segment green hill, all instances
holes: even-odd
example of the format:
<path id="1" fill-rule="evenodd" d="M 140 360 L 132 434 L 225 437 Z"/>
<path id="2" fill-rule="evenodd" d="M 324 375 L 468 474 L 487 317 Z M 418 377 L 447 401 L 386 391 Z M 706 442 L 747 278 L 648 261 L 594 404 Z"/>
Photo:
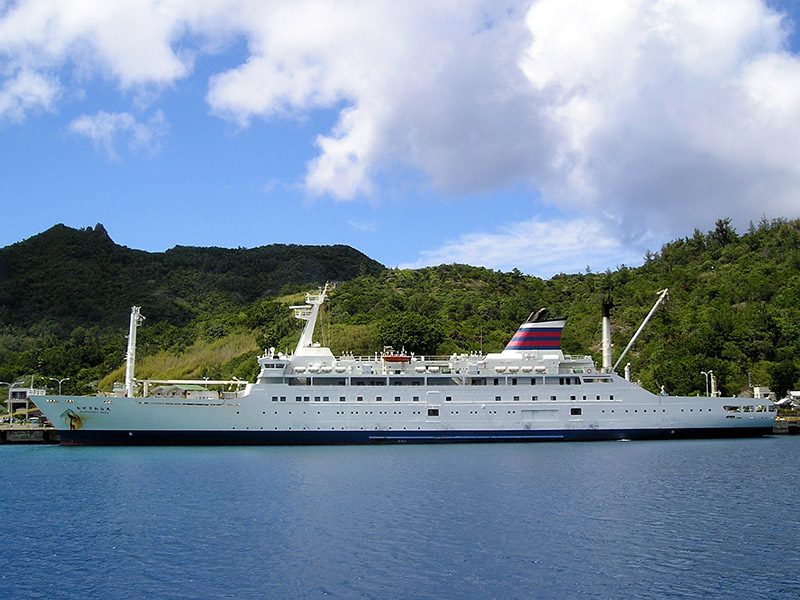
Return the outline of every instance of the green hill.
<path id="1" fill-rule="evenodd" d="M 273 245 L 249 249 L 175 247 L 162 253 L 148 253 L 115 244 L 100 224 L 93 228 L 78 230 L 59 225 L 22 242 L 0 249 L 0 326 L 27 328 L 46 321 L 61 329 L 56 336 L 80 326 L 124 326 L 131 305 L 146 305 L 151 321 L 167 320 L 174 325 L 185 325 L 206 306 L 242 307 L 262 298 L 313 283 L 351 279 L 363 273 L 379 273 L 383 266 L 352 248 L 345 246 L 317 246 Z"/>
<path id="2" fill-rule="evenodd" d="M 268 247 L 251 250 L 177 248 L 156 256 L 115 246 L 100 227 L 80 232 L 58 226 L 42 235 L 74 240 L 48 256 L 62 264 L 38 267 L 48 244 L 30 244 L 31 240 L 0 250 L 0 320 L 5 324 L 0 339 L 0 380 L 8 381 L 30 375 L 72 377 L 64 391 L 87 393 L 99 379 L 105 387 L 120 375 L 129 306 L 139 303 L 148 319 L 140 330 L 138 358 L 142 377 L 254 377 L 258 347 L 293 348 L 302 327 L 287 308 L 303 299 L 299 292 L 325 280 L 342 280 L 322 312 L 317 336 L 335 352 L 373 353 L 388 344 L 425 354 L 501 350 L 530 312 L 544 306 L 554 316 L 569 316 L 562 343 L 566 353 L 590 353 L 600 361 L 600 305 L 609 293 L 617 307 L 611 315 L 615 360 L 655 301 L 659 290 L 670 288 L 670 301 L 659 309 L 627 358 L 635 376 L 649 389 L 679 394 L 704 393 L 705 380 L 700 371 L 714 370 L 724 394 L 748 393 L 748 384 L 769 386 L 780 393 L 800 387 L 800 221 L 764 220 L 740 235 L 722 218 L 713 230 L 670 242 L 657 253 L 648 252 L 644 266 L 597 273 L 563 274 L 547 280 L 464 265 L 446 265 L 416 270 L 385 269 L 349 248 Z M 56 289 L 67 295 L 34 307 L 8 298 L 21 282 L 21 272 L 41 301 Z M 71 289 L 63 270 L 91 280 L 78 294 Z M 91 294 L 99 278 L 111 276 L 110 284 L 97 283 L 96 302 Z M 7 252 L 18 253 L 13 271 Z M 312 259 L 341 252 L 338 259 Z M 44 284 L 55 276 L 56 285 Z"/>

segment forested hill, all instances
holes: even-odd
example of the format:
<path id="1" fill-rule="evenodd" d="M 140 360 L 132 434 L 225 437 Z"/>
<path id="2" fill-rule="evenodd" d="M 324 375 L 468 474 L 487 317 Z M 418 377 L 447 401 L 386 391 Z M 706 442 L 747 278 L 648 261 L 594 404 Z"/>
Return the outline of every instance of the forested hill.
<path id="1" fill-rule="evenodd" d="M 44 322 L 57 326 L 56 334 L 81 326 L 117 326 L 126 324 L 131 305 L 144 305 L 153 320 L 168 320 L 175 325 L 186 325 L 203 306 L 241 307 L 265 296 L 273 296 L 312 283 L 351 279 L 361 274 L 379 274 L 385 267 L 349 246 L 329 246 L 271 245 L 250 249 L 203 248 L 177 246 L 160 254 L 139 251 L 115 244 L 101 224 L 93 228 L 73 229 L 61 224 L 22 242 L 0 249 L 0 325 L 24 329 Z"/>
<path id="2" fill-rule="evenodd" d="M 609 294 L 616 306 L 611 316 L 615 361 L 663 289 L 669 288 L 669 301 L 658 311 L 624 362 L 632 363 L 633 377 L 653 392 L 664 386 L 670 394 L 703 394 L 706 383 L 701 371 L 713 370 L 725 395 L 748 394 L 750 385 L 767 385 L 780 394 L 800 387 L 800 221 L 763 220 L 742 233 L 735 231 L 727 218 L 718 220 L 714 229 L 670 242 L 656 252 L 648 252 L 641 267 L 622 266 L 604 273 L 561 274 L 546 281 L 514 271 L 506 273 L 464 265 L 446 265 L 416 270 L 386 269 L 351 249 L 275 246 L 249 250 L 177 248 L 156 256 L 115 246 L 101 227 L 80 232 L 59 226 L 31 240 L 0 250 L 0 382 L 35 377 L 41 386 L 52 377 L 70 377 L 64 392 L 87 393 L 121 379 L 127 319 L 131 304 L 141 304 L 147 320 L 139 332 L 137 375 L 142 378 L 255 377 L 258 350 L 270 346 L 291 351 L 303 325 L 291 316 L 288 306 L 303 301 L 300 292 L 328 279 L 342 281 L 322 310 L 317 339 L 339 352 L 373 353 L 386 344 L 425 354 L 501 350 L 530 311 L 546 306 L 552 316 L 568 316 L 563 338 L 564 352 L 591 355 L 600 362 L 601 303 Z M 67 319 L 80 325 L 74 330 L 63 329 Z"/>

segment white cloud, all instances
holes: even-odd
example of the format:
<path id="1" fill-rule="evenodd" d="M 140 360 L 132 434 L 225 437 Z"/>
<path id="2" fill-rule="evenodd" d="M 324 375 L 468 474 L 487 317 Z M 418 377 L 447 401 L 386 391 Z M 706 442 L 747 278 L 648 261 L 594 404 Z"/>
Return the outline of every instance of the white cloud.
<path id="1" fill-rule="evenodd" d="M 353 228 L 358 231 L 363 232 L 368 232 L 372 233 L 379 230 L 379 225 L 374 221 L 370 220 L 366 220 L 358 218 L 352 218 L 348 220 L 348 224 Z"/>
<path id="2" fill-rule="evenodd" d="M 131 113 L 108 113 L 101 111 L 94 116 L 84 115 L 73 121 L 70 125 L 70 130 L 74 133 L 89 138 L 95 145 L 103 148 L 110 159 L 114 160 L 118 158 L 116 146 L 120 138 L 127 140 L 127 146 L 132 150 L 139 150 L 143 149 L 152 152 L 157 152 L 160 148 L 161 138 L 166 134 L 167 126 L 164 116 L 159 110 L 152 117 L 145 122 L 138 122 Z"/>
<path id="3" fill-rule="evenodd" d="M 580 272 L 588 266 L 597 272 L 624 264 L 635 265 L 641 262 L 641 255 L 636 255 L 615 236 L 609 233 L 600 221 L 590 218 L 572 220 L 562 219 L 543 220 L 535 219 L 506 226 L 493 233 L 470 233 L 448 242 L 438 249 L 423 251 L 419 260 L 402 268 L 417 268 L 434 265 L 456 263 L 478 265 L 506 271 L 518 268 L 524 272 L 548 277 L 561 272 Z"/>
<path id="4" fill-rule="evenodd" d="M 669 2 L 622 1 L 587 5 L 579 2 L 543 0 L 533 5 L 526 18 L 533 39 L 521 64 L 558 132 L 551 170 L 533 174 L 546 200 L 617 215 L 621 233 L 637 235 L 660 230 L 665 237 L 684 232 L 687 225 L 709 225 L 720 216 L 757 219 L 760 213 L 797 215 L 796 195 L 800 185 L 800 147 L 794 141 L 800 131 L 800 113 L 793 103 L 800 86 L 800 61 L 783 50 L 785 33 L 780 17 L 755 0 L 673 0 Z"/>
<path id="5" fill-rule="evenodd" d="M 73 0 L 66 2 L 55 0 L 23 0 L 8 7 L 0 19 L 0 56 L 33 69 L 54 71 L 70 60 L 79 71 L 91 74 L 109 75 L 117 80 L 123 89 L 142 84 L 167 84 L 185 75 L 191 64 L 190 55 L 180 55 L 173 50 L 172 44 L 185 30 L 190 12 L 185 2 L 122 0 L 107 2 L 100 0 Z"/>
<path id="6" fill-rule="evenodd" d="M 28 112 L 35 109 L 52 110 L 54 103 L 60 94 L 60 87 L 57 81 L 44 75 L 26 70 L 21 70 L 5 80 L 0 87 L 0 122 L 6 120 L 19 122 L 23 120 Z"/>

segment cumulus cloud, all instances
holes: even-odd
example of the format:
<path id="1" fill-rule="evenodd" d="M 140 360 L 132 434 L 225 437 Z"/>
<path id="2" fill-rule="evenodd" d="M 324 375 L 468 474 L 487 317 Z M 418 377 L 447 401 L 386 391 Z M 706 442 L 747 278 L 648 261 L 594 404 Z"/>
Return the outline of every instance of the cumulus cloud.
<path id="1" fill-rule="evenodd" d="M 514 63 L 517 53 L 512 42 L 524 33 L 520 3 L 514 19 L 490 4 L 474 0 L 459 2 L 443 1 L 399 6 L 390 0 L 344 4 L 311 0 L 274 3 L 267 12 L 256 3 L 246 14 L 248 39 L 252 54 L 245 63 L 211 78 L 208 100 L 214 112 L 244 125 L 254 118 L 274 118 L 322 108 L 338 109 L 340 117 L 331 131 L 320 134 L 315 141 L 320 154 L 308 164 L 305 183 L 309 192 L 348 199 L 371 194 L 376 176 L 397 162 L 421 170 L 444 188 L 469 189 L 473 184 L 486 186 L 510 171 L 503 160 L 487 161 L 485 156 L 496 156 L 493 146 L 502 144 L 508 157 L 508 146 L 498 138 L 518 125 L 524 114 L 518 95 L 508 88 L 509 82 L 524 85 L 522 74 Z"/>
<path id="2" fill-rule="evenodd" d="M 188 26 L 189 7 L 186 2 L 122 0 L 107 2 L 96 0 L 73 0 L 66 2 L 47 0 L 22 0 L 7 6 L 0 20 L 0 54 L 7 62 L 21 64 L 33 69 L 54 72 L 69 61 L 84 75 L 112 76 L 124 89 L 143 84 L 167 84 L 186 74 L 191 64 L 191 54 L 176 52 L 172 46 Z"/>
<path id="3" fill-rule="evenodd" d="M 18 122 L 23 120 L 28 112 L 35 109 L 52 110 L 55 102 L 60 94 L 60 85 L 53 78 L 27 70 L 21 70 L 5 80 L 0 87 L 0 123 L 4 120 Z"/>
<path id="4" fill-rule="evenodd" d="M 146 150 L 154 153 L 160 149 L 161 139 L 166 133 L 167 126 L 163 113 L 159 110 L 145 122 L 138 122 L 131 113 L 108 113 L 101 111 L 94 116 L 84 115 L 74 120 L 70 125 L 70 130 L 74 133 L 88 138 L 97 146 L 103 148 L 110 159 L 115 160 L 119 158 L 115 148 L 119 140 L 123 139 L 131 150 Z"/>
<path id="5" fill-rule="evenodd" d="M 541 95 L 547 116 L 560 130 L 551 170 L 539 174 L 538 182 L 548 200 L 616 213 L 627 232 L 661 228 L 671 233 L 680 231 L 686 222 L 710 222 L 714 217 L 742 214 L 757 218 L 759 212 L 782 214 L 797 212 L 794 199 L 800 183 L 800 148 L 793 141 L 800 129 L 800 105 L 791 104 L 800 84 L 800 61 L 783 50 L 786 36 L 780 16 L 753 0 L 711 0 L 701 3 L 678 0 L 670 2 L 621 1 L 577 6 L 576 2 L 544 0 L 533 5 L 526 18 L 533 39 L 521 64 L 529 80 Z"/>

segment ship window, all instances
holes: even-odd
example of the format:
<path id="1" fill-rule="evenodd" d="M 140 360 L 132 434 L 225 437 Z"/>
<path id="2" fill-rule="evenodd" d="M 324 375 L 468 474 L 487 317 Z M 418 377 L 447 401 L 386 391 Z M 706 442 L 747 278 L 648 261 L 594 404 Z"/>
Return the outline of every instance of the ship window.
<path id="1" fill-rule="evenodd" d="M 439 416 L 439 410 L 435 408 L 429 408 L 427 412 L 429 417 L 435 417 Z"/>
<path id="2" fill-rule="evenodd" d="M 499 380 L 498 378 L 494 378 L 493 381 L 493 385 L 499 385 Z"/>
<path id="3" fill-rule="evenodd" d="M 274 402 L 277 402 L 278 401 L 278 397 L 276 396 L 272 396 L 271 400 Z"/>
<path id="4" fill-rule="evenodd" d="M 582 410 L 583 409 L 574 407 L 570 409 L 570 414 L 574 416 L 582 415 Z"/>
<path id="5" fill-rule="evenodd" d="M 358 402 L 362 402 L 363 400 L 363 396 L 357 396 L 356 401 Z"/>
<path id="6" fill-rule="evenodd" d="M 744 406 L 743 408 L 744 412 L 753 412 L 753 406 Z"/>
<path id="7" fill-rule="evenodd" d="M 382 397 L 380 396 L 376 396 L 376 402 L 380 402 L 382 401 Z"/>
<path id="8" fill-rule="evenodd" d="M 512 378 L 512 385 L 517 385 L 517 380 L 516 378 Z"/>
<path id="9" fill-rule="evenodd" d="M 614 400 L 614 396 L 612 395 L 610 395 L 609 398 L 609 400 Z"/>
<path id="10" fill-rule="evenodd" d="M 310 401 L 310 397 L 308 396 L 304 396 L 303 399 L 304 402 L 308 402 Z"/>
<path id="11" fill-rule="evenodd" d="M 339 399 L 340 402 L 344 402 L 346 401 L 346 397 L 344 396 L 340 396 Z"/>
<path id="12" fill-rule="evenodd" d="M 450 396 L 446 396 L 445 399 L 445 401 L 452 401 L 452 397 Z"/>
<path id="13" fill-rule="evenodd" d="M 324 396 L 323 398 L 323 402 L 327 402 L 329 401 L 329 397 L 328 396 Z"/>
<path id="14" fill-rule="evenodd" d="M 557 399 L 557 397 L 555 396 L 551 396 L 550 399 L 552 401 L 556 401 Z"/>
<path id="15" fill-rule="evenodd" d="M 534 401 L 538 401 L 538 396 L 534 395 L 535 396 L 532 396 L 531 400 Z"/>
<path id="16" fill-rule="evenodd" d="M 573 401 L 577 400 L 576 399 L 576 396 L 572 395 L 571 397 L 570 395 L 570 400 Z"/>
<path id="17" fill-rule="evenodd" d="M 296 396 L 296 400 L 297 402 L 301 402 L 302 400 L 303 399 L 299 396 Z"/>
<path id="18" fill-rule="evenodd" d="M 486 379 L 484 378 L 473 378 L 469 381 L 471 385 L 476 386 L 480 385 L 485 386 L 486 384 Z"/>
<path id="19" fill-rule="evenodd" d="M 725 412 L 733 413 L 737 413 L 741 411 L 741 408 L 738 406 L 727 406 L 727 405 L 723 408 L 727 411 Z"/>
<path id="20" fill-rule="evenodd" d="M 285 396 L 281 396 L 280 399 L 281 402 L 285 402 L 286 401 L 286 397 Z"/>
<path id="21" fill-rule="evenodd" d="M 321 398 L 319 396 L 315 396 L 314 399 L 315 402 L 320 402 Z"/>
<path id="22" fill-rule="evenodd" d="M 766 411 L 766 407 L 763 405 L 758 405 L 756 408 L 756 412 L 764 412 Z"/>
<path id="23" fill-rule="evenodd" d="M 495 399 L 495 401 L 501 401 L 501 396 L 496 396 Z"/>
<path id="24" fill-rule="evenodd" d="M 417 402 L 419 401 L 419 396 L 413 396 L 412 399 L 412 401 Z"/>
<path id="25" fill-rule="evenodd" d="M 433 386 L 457 385 L 457 383 L 453 377 L 436 377 L 430 376 L 432 377 L 428 377 L 428 385 Z"/>
<path id="26" fill-rule="evenodd" d="M 401 401 L 401 397 L 399 396 L 395 396 L 394 399 L 395 402 L 399 402 Z"/>
<path id="27" fill-rule="evenodd" d="M 519 401 L 519 396 L 513 396 L 513 401 Z"/>

